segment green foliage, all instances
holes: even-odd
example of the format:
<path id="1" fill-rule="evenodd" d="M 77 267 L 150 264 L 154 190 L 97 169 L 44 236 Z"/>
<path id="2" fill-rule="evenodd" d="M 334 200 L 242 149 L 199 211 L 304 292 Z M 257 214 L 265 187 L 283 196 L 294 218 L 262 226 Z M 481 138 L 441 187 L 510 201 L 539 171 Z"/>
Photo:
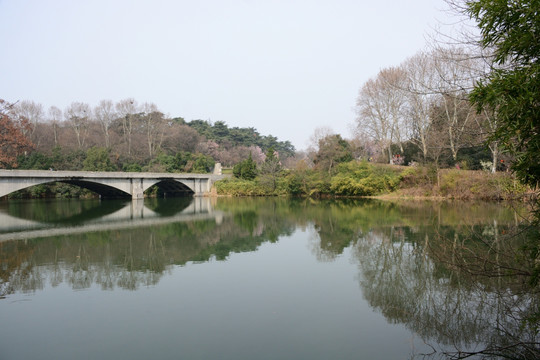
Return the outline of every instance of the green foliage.
<path id="1" fill-rule="evenodd" d="M 20 155 L 17 159 L 18 165 L 18 169 L 24 170 L 28 170 L 32 169 L 37 170 L 47 170 L 52 167 L 53 159 L 49 157 L 42 153 L 37 152 L 33 152 L 28 155 Z"/>
<path id="2" fill-rule="evenodd" d="M 292 172 L 287 175 L 286 182 L 286 186 L 288 193 L 289 193 L 294 196 L 303 195 L 307 193 L 307 190 L 305 186 L 306 185 L 305 180 L 305 178 L 300 174 L 296 172 Z"/>
<path id="3" fill-rule="evenodd" d="M 453 169 L 439 169 L 435 166 L 425 167 L 403 167 L 375 164 L 364 162 L 352 161 L 347 163 L 342 163 L 335 170 L 335 175 L 331 176 L 324 171 L 306 168 L 301 168 L 294 170 L 282 170 L 277 177 L 275 188 L 269 187 L 262 175 L 251 180 L 235 178 L 217 182 L 216 186 L 219 195 L 248 196 L 261 196 L 280 195 L 307 196 L 313 198 L 335 196 L 350 196 L 354 197 L 383 195 L 398 192 L 399 196 L 442 197 L 458 199 L 482 199 L 489 200 L 514 199 L 522 197 L 529 189 L 518 181 L 508 173 L 501 173 L 493 174 L 480 171 L 469 171 Z"/>
<path id="4" fill-rule="evenodd" d="M 142 168 L 140 164 L 134 163 L 127 163 L 129 164 L 124 164 L 122 168 L 122 171 L 127 172 L 141 172 L 142 170 Z"/>
<path id="5" fill-rule="evenodd" d="M 85 160 L 83 162 L 83 170 L 88 171 L 115 171 L 116 169 L 112 162 L 110 158 L 110 150 L 106 148 L 100 147 L 91 147 L 87 152 Z"/>
<path id="6" fill-rule="evenodd" d="M 426 175 L 428 180 L 431 185 L 435 185 L 438 184 L 439 180 L 439 170 L 435 163 L 433 163 L 429 165 L 426 170 Z"/>
<path id="7" fill-rule="evenodd" d="M 286 178 L 280 176 L 276 181 L 275 189 L 270 188 L 266 183 L 259 178 L 249 180 L 238 178 L 231 178 L 219 181 L 215 183 L 216 190 L 219 195 L 242 196 L 272 196 L 289 195 L 288 188 L 287 189 L 288 184 Z"/>
<path id="8" fill-rule="evenodd" d="M 36 198 L 54 197 L 59 198 L 81 198 L 94 196 L 95 194 L 86 189 L 73 185 L 61 183 L 49 183 L 35 186 L 12 193 L 7 196 L 11 199 Z"/>
<path id="9" fill-rule="evenodd" d="M 500 126 L 491 139 L 498 142 L 516 158 L 512 168 L 521 180 L 532 186 L 536 186 L 540 181 L 540 103 L 538 99 L 540 92 L 540 4 L 539 0 L 529 1 L 511 1 L 472 0 L 467 2 L 468 12 L 471 17 L 476 20 L 481 31 L 482 45 L 494 51 L 496 64 L 505 66 L 495 66 L 487 77 L 478 83 L 471 95 L 471 100 L 477 105 L 479 110 L 487 108 L 495 111 Z"/>
<path id="10" fill-rule="evenodd" d="M 458 162 L 461 169 L 466 170 L 482 170 L 482 162 L 491 161 L 492 157 L 489 150 L 486 146 L 477 146 L 475 147 L 468 147 L 460 149 L 458 156 Z"/>
<path id="11" fill-rule="evenodd" d="M 191 170 L 191 172 L 198 173 L 208 173 L 212 171 L 214 167 L 215 163 L 214 159 L 211 157 L 206 155 L 200 154 L 195 154 L 192 156 L 193 162 L 193 166 Z"/>
<path id="12" fill-rule="evenodd" d="M 311 169 L 304 168 L 287 171 L 284 175 L 285 186 L 286 192 L 294 196 L 308 196 L 315 197 L 330 193 L 329 188 L 329 179 L 327 174 Z"/>
<path id="13" fill-rule="evenodd" d="M 338 165 L 338 172 L 331 180 L 331 184 L 330 189 L 332 193 L 336 195 L 353 196 L 371 196 L 381 194 L 381 193 L 394 191 L 397 187 L 400 181 L 399 174 L 384 167 L 376 167 L 366 162 L 350 162 Z"/>
<path id="14" fill-rule="evenodd" d="M 251 152 L 248 159 L 244 160 L 233 167 L 233 175 L 237 178 L 247 180 L 254 180 L 258 173 L 256 164 L 252 158 Z"/>
<path id="15" fill-rule="evenodd" d="M 319 149 L 314 160 L 316 166 L 322 170 L 327 171 L 329 174 L 333 172 L 337 164 L 347 162 L 353 160 L 350 144 L 341 137 L 341 135 L 330 135 L 318 141 Z"/>
<path id="16" fill-rule="evenodd" d="M 159 153 L 155 159 L 151 161 L 149 166 L 145 169 L 152 171 L 176 173 L 176 172 L 197 173 L 208 173 L 214 168 L 215 162 L 212 157 L 198 153 L 194 154 L 190 152 L 180 151 L 174 155 L 168 155 L 163 152 Z"/>
<path id="17" fill-rule="evenodd" d="M 278 156 L 278 154 L 272 147 L 267 151 L 265 160 L 261 167 L 260 175 L 260 179 L 261 183 L 271 191 L 276 191 L 278 178 L 282 169 L 281 163 Z"/>
<path id="18" fill-rule="evenodd" d="M 82 150 L 75 150 L 71 151 L 58 146 L 53 148 L 51 157 L 52 161 L 51 166 L 53 170 L 75 170 L 75 171 L 83 169 L 83 163 L 86 157 L 86 153 Z"/>
<path id="19" fill-rule="evenodd" d="M 238 178 L 232 178 L 230 179 L 226 179 L 215 183 L 215 187 L 219 195 L 244 196 L 264 196 L 268 195 L 264 188 L 259 185 L 255 180 L 249 180 Z"/>

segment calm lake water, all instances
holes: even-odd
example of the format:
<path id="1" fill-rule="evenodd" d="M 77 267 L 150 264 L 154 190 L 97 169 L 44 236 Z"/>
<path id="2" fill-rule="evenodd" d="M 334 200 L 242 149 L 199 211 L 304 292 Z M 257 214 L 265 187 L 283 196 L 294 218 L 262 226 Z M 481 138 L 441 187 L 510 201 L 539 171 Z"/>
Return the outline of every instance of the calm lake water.
<path id="1" fill-rule="evenodd" d="M 0 359 L 406 359 L 444 356 L 445 351 L 478 349 L 490 342 L 505 341 L 501 329 L 521 331 L 509 316 L 503 293 L 520 309 L 538 301 L 519 292 L 503 279 L 474 280 L 454 267 L 457 244 L 475 245 L 475 253 L 488 252 L 520 223 L 522 210 L 506 204 L 489 203 L 437 202 L 325 201 L 272 199 L 147 199 L 143 201 L 43 200 L 0 202 Z"/>

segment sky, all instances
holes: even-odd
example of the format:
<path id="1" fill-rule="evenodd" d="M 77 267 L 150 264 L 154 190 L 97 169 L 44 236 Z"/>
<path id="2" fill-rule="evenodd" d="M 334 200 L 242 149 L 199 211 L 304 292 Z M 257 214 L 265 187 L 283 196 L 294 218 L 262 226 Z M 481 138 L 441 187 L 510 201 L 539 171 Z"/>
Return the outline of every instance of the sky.
<path id="1" fill-rule="evenodd" d="M 328 127 L 348 139 L 355 121 L 354 105 L 360 87 L 385 67 L 395 66 L 425 47 L 430 34 L 445 21 L 444 0 L 169 0 L 74 0 L 0 0 L 0 98 L 10 102 L 30 100 L 43 104 L 46 109 L 53 105 L 63 109 L 76 100 L 93 106 L 103 99 L 117 101 L 132 97 L 140 103 L 154 102 L 167 116 L 225 122 L 230 127 L 254 127 L 260 134 L 277 136 L 280 141 L 290 140 L 297 150 L 305 149 L 315 128 Z"/>

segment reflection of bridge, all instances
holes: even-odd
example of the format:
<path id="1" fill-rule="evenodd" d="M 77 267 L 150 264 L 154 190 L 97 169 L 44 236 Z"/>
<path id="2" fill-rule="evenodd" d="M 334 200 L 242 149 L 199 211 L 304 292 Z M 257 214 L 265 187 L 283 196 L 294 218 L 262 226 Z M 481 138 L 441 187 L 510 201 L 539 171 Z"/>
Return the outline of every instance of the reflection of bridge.
<path id="1" fill-rule="evenodd" d="M 192 194 L 196 196 L 202 196 L 208 194 L 214 182 L 223 178 L 223 175 L 203 174 L 155 173 L 106 172 L 66 171 L 20 170 L 0 170 L 0 197 L 4 196 L 16 191 L 40 184 L 55 182 L 60 182 L 79 186 L 97 193 L 103 197 L 130 197 L 134 199 L 140 199 L 144 197 L 144 191 L 154 185 L 158 186 L 165 194 Z"/>
<path id="2" fill-rule="evenodd" d="M 0 212 L 0 242 L 11 240 L 16 240 L 63 235 L 76 234 L 97 231 L 106 231 L 131 228 L 135 227 L 159 225 L 180 222 L 203 220 L 214 220 L 220 224 L 223 218 L 223 213 L 219 211 L 213 210 L 210 198 L 203 198 L 199 197 L 192 200 L 191 204 L 179 212 L 171 216 L 162 216 L 146 207 L 143 200 L 130 201 L 124 207 L 113 213 L 97 219 L 90 220 L 79 226 L 65 227 L 57 227 L 53 224 L 49 224 L 30 220 L 22 219 Z M 2 234 L 2 230 L 8 232 Z"/>

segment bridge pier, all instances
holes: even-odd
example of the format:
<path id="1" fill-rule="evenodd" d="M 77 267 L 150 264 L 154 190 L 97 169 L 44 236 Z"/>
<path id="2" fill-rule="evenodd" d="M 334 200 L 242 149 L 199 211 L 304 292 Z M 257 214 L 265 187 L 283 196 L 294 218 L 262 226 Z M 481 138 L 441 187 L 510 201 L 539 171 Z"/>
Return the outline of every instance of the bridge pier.
<path id="1" fill-rule="evenodd" d="M 132 199 L 134 200 L 143 199 L 144 197 L 144 190 L 143 179 L 141 178 L 139 179 L 131 179 L 131 189 Z"/>

